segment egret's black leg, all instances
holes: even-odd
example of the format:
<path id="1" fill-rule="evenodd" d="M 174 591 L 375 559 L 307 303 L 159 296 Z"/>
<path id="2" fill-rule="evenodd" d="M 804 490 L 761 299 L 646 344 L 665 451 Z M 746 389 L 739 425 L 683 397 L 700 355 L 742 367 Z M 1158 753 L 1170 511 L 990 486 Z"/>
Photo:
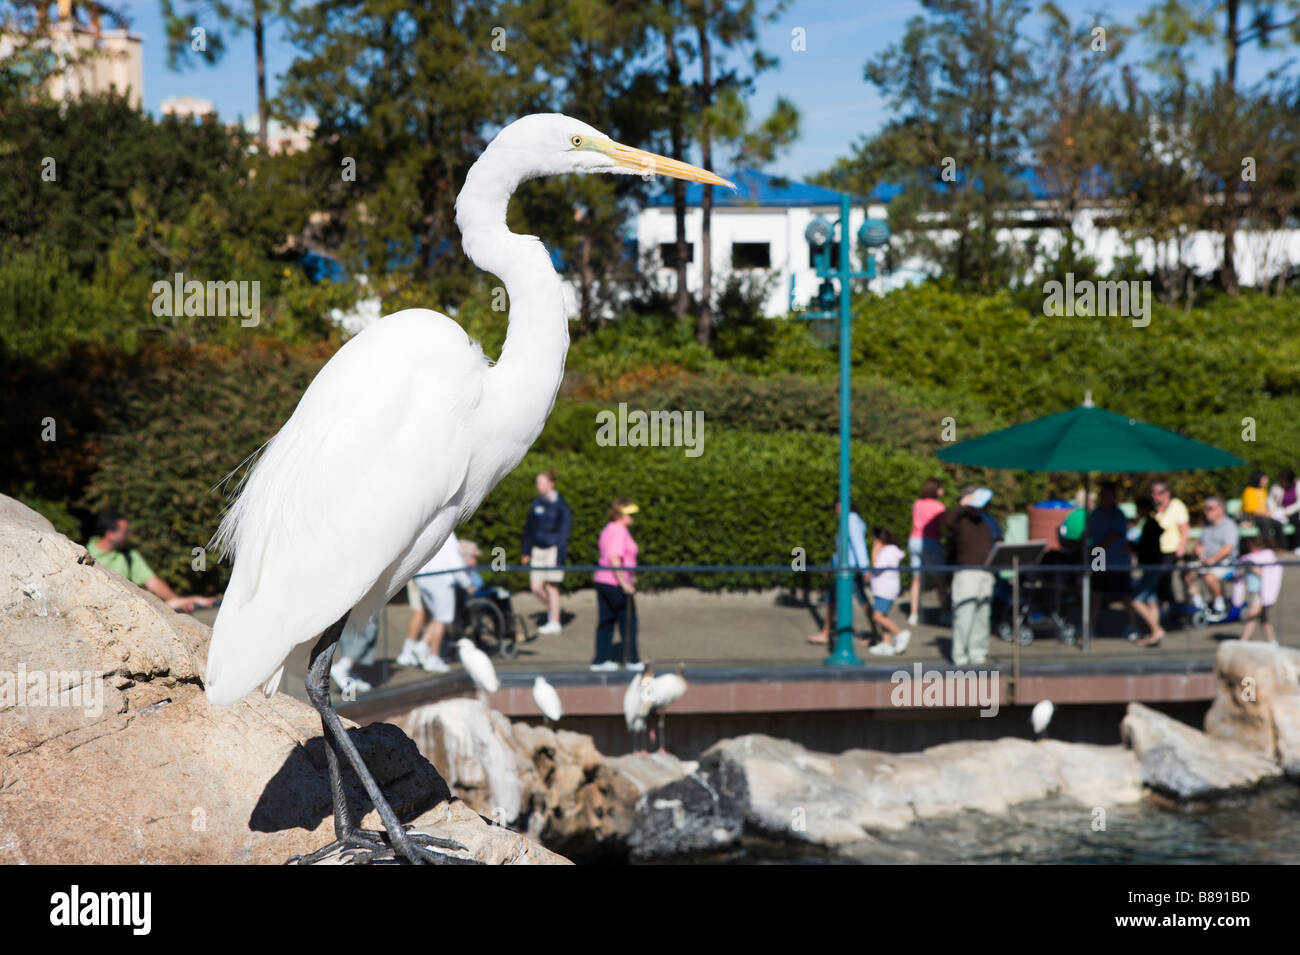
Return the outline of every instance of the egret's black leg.
<path id="1" fill-rule="evenodd" d="M 473 860 L 459 859 L 431 851 L 432 848 L 464 850 L 460 844 L 421 833 L 410 834 L 406 832 L 366 766 L 330 701 L 330 667 L 334 650 L 347 620 L 346 615 L 322 635 L 313 649 L 306 684 L 309 699 L 320 714 L 329 770 L 336 834 L 335 842 L 309 855 L 289 860 L 301 863 L 315 862 L 340 849 L 361 855 L 360 861 L 373 861 L 381 854 L 397 853 L 412 863 L 457 864 L 474 864 Z M 352 765 L 383 821 L 387 833 L 373 833 L 356 828 L 347 801 L 341 773 L 340 752 Z"/>

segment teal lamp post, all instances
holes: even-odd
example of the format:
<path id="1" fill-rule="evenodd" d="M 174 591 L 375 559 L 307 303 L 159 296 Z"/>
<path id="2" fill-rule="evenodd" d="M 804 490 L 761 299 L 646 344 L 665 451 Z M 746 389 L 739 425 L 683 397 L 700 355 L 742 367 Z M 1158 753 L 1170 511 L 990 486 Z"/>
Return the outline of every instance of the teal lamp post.
<path id="1" fill-rule="evenodd" d="M 845 193 L 841 198 L 840 220 L 833 224 L 821 217 L 814 219 L 805 230 L 805 238 L 812 250 L 816 273 L 821 283 L 813 302 L 814 310 L 803 312 L 802 317 L 810 320 L 834 318 L 835 282 L 839 290 L 839 493 L 840 512 L 837 535 L 837 566 L 835 582 L 835 634 L 834 649 L 825 662 L 831 666 L 854 666 L 862 664 L 853 649 L 852 600 L 854 570 L 849 539 L 850 483 L 851 280 L 857 278 L 875 278 L 875 255 L 867 254 L 865 272 L 852 272 L 849 250 L 851 198 Z M 889 240 L 888 225 L 878 220 L 867 220 L 858 234 L 859 241 L 870 249 L 882 246 Z M 830 243 L 838 232 L 838 264 L 832 267 Z"/>

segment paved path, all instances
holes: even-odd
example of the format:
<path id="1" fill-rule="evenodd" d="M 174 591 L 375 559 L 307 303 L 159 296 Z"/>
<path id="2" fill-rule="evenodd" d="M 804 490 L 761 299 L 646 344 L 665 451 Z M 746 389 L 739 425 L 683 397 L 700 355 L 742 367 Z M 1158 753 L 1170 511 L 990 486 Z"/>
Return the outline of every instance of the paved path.
<path id="1" fill-rule="evenodd" d="M 788 605 L 779 592 L 718 593 L 682 589 L 637 595 L 641 655 L 666 669 L 680 661 L 691 668 L 728 665 L 785 666 L 817 665 L 823 660 L 826 650 L 806 643 L 804 638 L 819 627 L 812 607 Z M 1045 634 L 1019 650 L 1021 661 L 1066 663 L 1094 659 L 1211 659 L 1219 640 L 1238 637 L 1240 623 L 1172 631 L 1158 648 L 1136 647 L 1120 636 L 1126 617 L 1116 608 L 1103 615 L 1088 655 Z M 521 644 L 516 660 L 495 659 L 498 671 L 524 673 L 579 670 L 589 665 L 593 651 L 596 611 L 594 591 L 587 589 L 565 596 L 565 626 L 564 632 Z M 427 678 L 423 671 L 392 665 L 406 632 L 410 612 L 403 598 L 385 609 L 374 665 L 359 671 L 378 687 L 392 688 Z M 884 657 L 866 654 L 866 643 L 857 641 L 858 654 L 868 665 L 910 662 L 945 663 L 951 631 L 933 622 L 914 627 L 910 647 L 902 656 Z M 1282 643 L 1300 647 L 1300 620 L 1293 620 L 1289 608 L 1300 608 L 1300 568 L 1292 568 L 1273 616 Z M 300 697 L 309 646 L 303 645 L 287 665 L 284 689 Z M 530 593 L 513 597 L 515 611 L 525 616 L 528 632 L 535 633 L 541 607 Z M 990 662 L 1011 664 L 1014 652 L 1012 644 L 993 638 Z M 855 625 L 863 631 L 868 626 L 860 608 L 855 608 Z M 216 614 L 202 610 L 198 616 L 209 624 Z M 936 619 L 934 608 L 927 608 L 927 618 Z M 446 654 L 455 669 L 454 651 Z M 894 619 L 904 622 L 896 606 Z"/>

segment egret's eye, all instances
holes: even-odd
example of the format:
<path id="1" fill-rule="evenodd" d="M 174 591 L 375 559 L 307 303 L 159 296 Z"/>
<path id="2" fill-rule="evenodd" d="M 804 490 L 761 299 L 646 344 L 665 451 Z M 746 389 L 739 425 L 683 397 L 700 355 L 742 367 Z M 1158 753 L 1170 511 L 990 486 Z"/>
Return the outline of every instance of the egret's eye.
<path id="1" fill-rule="evenodd" d="M 575 135 L 570 138 L 571 145 L 575 148 L 579 148 L 582 146 L 583 140 L 580 135 Z"/>

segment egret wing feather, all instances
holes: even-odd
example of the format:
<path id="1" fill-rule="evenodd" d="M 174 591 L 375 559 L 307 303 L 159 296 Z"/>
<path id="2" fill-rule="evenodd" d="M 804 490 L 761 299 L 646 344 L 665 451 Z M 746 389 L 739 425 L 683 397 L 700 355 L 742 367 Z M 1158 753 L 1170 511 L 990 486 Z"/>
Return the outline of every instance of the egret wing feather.
<path id="1" fill-rule="evenodd" d="M 291 417 L 255 463 L 217 535 L 224 552 L 236 556 L 231 580 L 214 626 L 205 683 L 212 702 L 231 703 L 259 686 L 271 688 L 293 647 L 313 639 L 350 610 L 401 560 L 439 512 L 455 501 L 465 481 L 471 454 L 464 423 L 482 398 L 483 375 L 488 366 L 478 346 L 450 318 L 428 310 L 409 310 L 384 318 L 344 345 L 316 376 Z M 339 561 L 348 564 L 348 574 L 337 574 Z M 360 390 L 355 382 L 374 383 Z"/>

